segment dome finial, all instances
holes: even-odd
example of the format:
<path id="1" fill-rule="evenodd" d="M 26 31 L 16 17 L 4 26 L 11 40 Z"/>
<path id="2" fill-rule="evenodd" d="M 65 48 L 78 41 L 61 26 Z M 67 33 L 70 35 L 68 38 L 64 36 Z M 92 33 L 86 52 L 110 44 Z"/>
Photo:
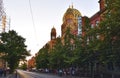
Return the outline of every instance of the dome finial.
<path id="1" fill-rule="evenodd" d="M 71 6 L 73 10 L 73 1 L 72 3 L 72 6 Z"/>
<path id="2" fill-rule="evenodd" d="M 70 4 L 69 7 L 70 8 L 74 9 L 73 8 L 73 1 L 71 6 Z"/>
<path id="3" fill-rule="evenodd" d="M 70 9 L 70 4 L 69 7 Z"/>

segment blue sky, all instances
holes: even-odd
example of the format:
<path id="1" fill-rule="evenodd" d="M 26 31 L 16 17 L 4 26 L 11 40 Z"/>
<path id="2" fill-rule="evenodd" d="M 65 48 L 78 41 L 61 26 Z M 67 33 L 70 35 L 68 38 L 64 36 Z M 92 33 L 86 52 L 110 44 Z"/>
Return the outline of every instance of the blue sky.
<path id="1" fill-rule="evenodd" d="M 24 43 L 29 47 L 26 49 L 31 50 L 31 54 L 33 55 L 37 52 L 38 52 L 40 48 L 41 48 L 50 40 L 50 36 L 51 28 L 54 26 L 56 28 L 57 32 L 57 36 L 61 35 L 61 31 L 62 19 L 64 14 L 69 6 L 73 4 L 74 8 L 78 9 L 81 12 L 82 16 L 86 16 L 90 17 L 94 14 L 99 10 L 99 6 L 98 1 L 100 0 L 30 0 L 31 4 L 32 12 L 33 13 L 34 25 L 33 23 L 30 9 L 29 0 L 4 0 L 4 5 L 5 11 L 7 15 L 7 17 L 11 19 L 10 29 L 11 29 L 15 30 L 18 34 L 25 38 L 26 38 L 26 42 Z"/>

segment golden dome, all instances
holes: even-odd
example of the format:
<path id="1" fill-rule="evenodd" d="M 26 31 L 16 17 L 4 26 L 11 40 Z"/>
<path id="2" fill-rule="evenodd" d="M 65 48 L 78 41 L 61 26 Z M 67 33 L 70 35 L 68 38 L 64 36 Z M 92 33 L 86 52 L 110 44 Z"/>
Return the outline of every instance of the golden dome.
<path id="1" fill-rule="evenodd" d="M 72 16 L 76 19 L 80 16 L 82 16 L 80 12 L 76 9 L 73 8 L 73 6 L 71 7 L 69 7 L 65 13 L 63 17 L 63 23 L 66 19 L 66 17 L 68 17 L 68 14 L 70 19 Z"/>

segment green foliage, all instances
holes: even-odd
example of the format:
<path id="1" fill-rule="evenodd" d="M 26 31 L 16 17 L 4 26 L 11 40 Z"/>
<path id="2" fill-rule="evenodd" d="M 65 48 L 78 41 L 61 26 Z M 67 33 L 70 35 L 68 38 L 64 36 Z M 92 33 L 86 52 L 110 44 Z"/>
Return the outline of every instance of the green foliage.
<path id="1" fill-rule="evenodd" d="M 93 63 L 96 61 L 100 63 L 116 62 L 120 62 L 120 57 L 119 59 L 120 53 L 119 54 L 120 46 L 120 17 L 119 19 L 120 13 L 120 0 L 105 0 L 106 2 L 106 9 L 104 13 L 102 18 L 103 18 L 98 26 L 96 26 L 93 28 L 91 28 L 90 22 L 89 18 L 86 17 L 85 19 L 85 23 L 82 29 L 82 30 L 84 33 L 85 31 L 84 36 L 76 36 L 72 34 L 71 35 L 70 29 L 69 27 L 65 33 L 63 43 L 61 43 L 61 39 L 57 39 L 54 47 L 48 54 L 48 50 L 45 50 L 46 48 L 41 49 L 39 52 L 37 58 L 36 56 L 36 61 L 38 68 L 43 67 L 49 64 L 51 68 L 66 67 L 70 67 L 68 66 L 74 65 L 79 66 L 83 64 L 90 63 L 92 62 Z M 2 49 L 4 49 L 3 46 Z"/>
<path id="2" fill-rule="evenodd" d="M 64 50 L 64 57 L 63 55 L 64 59 L 64 62 L 69 66 L 73 65 L 75 61 L 77 58 L 75 54 L 75 50 L 74 52 L 75 48 L 75 44 L 73 44 L 74 42 L 75 37 L 72 33 L 71 35 L 70 28 L 67 28 L 65 35 L 64 42 L 64 46 L 63 44 Z"/>
<path id="3" fill-rule="evenodd" d="M 11 70 L 12 73 L 14 69 L 18 66 L 19 62 L 21 59 L 25 59 L 27 55 L 28 57 L 30 54 L 26 49 L 27 46 L 24 44 L 25 40 L 24 38 L 20 36 L 13 30 L 11 31 L 7 32 L 9 33 L 6 32 L 2 33 L 1 36 L 0 53 L 1 52 L 6 55 L 2 57 L 3 59 L 7 61 L 9 66 Z"/>
<path id="4" fill-rule="evenodd" d="M 26 70 L 27 68 L 27 64 L 25 63 L 23 63 L 19 68 L 23 70 Z"/>
<path id="5" fill-rule="evenodd" d="M 36 62 L 36 65 L 37 69 L 42 68 L 48 68 L 49 64 L 49 60 L 48 62 L 49 57 L 48 48 L 49 50 L 48 45 L 47 43 L 46 47 L 43 47 L 43 48 L 39 50 L 38 54 L 35 58 Z"/>
<path id="6" fill-rule="evenodd" d="M 100 35 L 103 35 L 104 37 L 103 41 L 101 43 L 101 49 L 105 50 L 103 51 L 105 52 L 101 54 L 103 54 L 102 58 L 104 55 L 104 59 L 103 60 L 107 62 L 111 61 L 112 62 L 118 61 L 116 60 L 120 58 L 119 57 L 117 54 L 119 54 L 117 50 L 120 48 L 120 17 L 119 19 L 120 13 L 120 9 L 119 11 L 120 5 L 120 1 L 118 0 L 106 0 L 106 6 L 107 4 L 106 9 L 106 10 L 103 16 L 103 18 L 104 18 L 100 24 Z"/>
<path id="7" fill-rule="evenodd" d="M 53 49 L 50 51 L 50 56 L 49 60 L 50 62 L 50 66 L 53 68 L 61 68 L 65 66 L 64 57 L 63 56 L 65 51 L 62 43 L 60 38 L 58 38 L 57 37 L 56 42 Z"/>
<path id="8" fill-rule="evenodd" d="M 82 46 L 80 45 L 81 44 L 77 45 L 79 47 L 79 48 L 76 49 L 76 45 L 77 44 L 73 44 L 74 43 L 80 43 L 78 42 L 77 41 L 78 37 L 75 36 L 70 33 L 70 29 L 68 28 L 66 32 L 64 38 L 65 36 L 64 41 L 64 43 L 62 43 L 61 38 L 57 38 L 55 41 L 55 44 L 53 48 L 49 50 L 47 50 L 48 49 L 44 47 L 41 49 L 40 50 L 37 56 L 36 57 L 36 65 L 38 69 L 41 68 L 45 68 L 49 66 L 45 66 L 48 65 L 49 65 L 50 68 L 54 68 L 52 69 L 57 68 L 55 69 L 59 68 L 62 68 L 69 67 L 73 65 L 79 65 L 77 64 L 79 61 L 80 54 L 79 52 L 80 48 L 79 46 Z M 72 43 L 71 43 L 72 40 L 74 42 Z M 46 61 L 47 59 L 47 63 Z M 48 52 L 49 51 L 49 54 Z"/>

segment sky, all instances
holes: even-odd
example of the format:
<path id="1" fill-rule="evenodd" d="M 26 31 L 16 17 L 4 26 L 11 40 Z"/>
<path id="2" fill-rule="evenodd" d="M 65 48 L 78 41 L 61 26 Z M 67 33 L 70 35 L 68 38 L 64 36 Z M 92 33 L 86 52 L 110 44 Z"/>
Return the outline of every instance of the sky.
<path id="1" fill-rule="evenodd" d="M 73 4 L 73 7 L 80 11 L 82 15 L 82 16 L 86 16 L 90 17 L 96 13 L 98 10 L 99 12 L 99 6 L 98 1 L 100 0 L 3 0 L 4 5 L 4 9 L 6 13 L 7 17 L 7 19 L 10 19 L 10 30 L 14 30 L 20 35 L 24 38 L 26 39 L 26 40 L 25 44 L 27 45 L 27 49 L 30 50 L 31 50 L 31 54 L 33 55 L 39 51 L 49 40 L 50 42 L 50 33 L 52 28 L 55 27 L 57 32 L 57 36 L 60 36 L 61 34 L 61 26 L 63 22 L 62 23 L 63 16 L 66 11 L 69 7 L 69 6 Z"/>

